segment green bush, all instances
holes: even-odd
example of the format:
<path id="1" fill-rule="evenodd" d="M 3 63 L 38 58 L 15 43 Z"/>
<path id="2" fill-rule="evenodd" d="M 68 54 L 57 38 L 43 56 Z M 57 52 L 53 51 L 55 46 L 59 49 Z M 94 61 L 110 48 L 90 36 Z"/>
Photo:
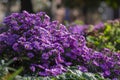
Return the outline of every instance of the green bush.
<path id="1" fill-rule="evenodd" d="M 117 20 L 113 21 L 111 23 L 111 21 L 104 23 L 104 28 L 102 29 L 94 30 L 89 34 L 88 34 L 86 38 L 87 38 L 89 48 L 90 47 L 92 46 L 93 48 L 93 49 L 98 50 L 100 50 L 104 48 L 109 48 L 111 50 L 115 51 L 119 51 L 120 49 L 119 44 L 120 46 L 120 24 L 119 20 Z M 91 45 L 95 45 L 93 46 Z"/>

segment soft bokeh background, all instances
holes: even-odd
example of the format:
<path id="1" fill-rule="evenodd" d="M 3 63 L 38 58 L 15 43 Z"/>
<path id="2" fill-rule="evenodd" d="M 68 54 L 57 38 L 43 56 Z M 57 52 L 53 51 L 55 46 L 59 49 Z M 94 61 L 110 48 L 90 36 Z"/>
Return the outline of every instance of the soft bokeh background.
<path id="1" fill-rule="evenodd" d="M 2 22 L 4 18 L 5 17 L 9 15 L 14 12 L 23 12 L 21 11 L 26 10 L 31 13 L 35 13 L 40 11 L 44 11 L 54 20 L 59 20 L 61 23 L 65 23 L 64 24 L 68 22 L 70 23 L 77 22 L 83 24 L 81 23 L 90 24 L 96 24 L 102 21 L 110 20 L 120 18 L 120 0 L 0 0 L 0 22 Z"/>

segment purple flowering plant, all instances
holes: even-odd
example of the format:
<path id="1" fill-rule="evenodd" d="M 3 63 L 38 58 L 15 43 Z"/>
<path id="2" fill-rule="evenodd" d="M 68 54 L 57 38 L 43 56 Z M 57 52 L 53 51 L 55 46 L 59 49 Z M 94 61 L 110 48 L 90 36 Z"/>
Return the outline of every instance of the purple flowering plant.
<path id="1" fill-rule="evenodd" d="M 70 66 L 75 66 L 80 70 L 84 72 L 101 73 L 104 77 L 111 78 L 119 78 L 120 72 L 120 54 L 118 53 L 112 53 L 111 51 L 107 50 L 106 49 L 101 52 L 98 52 L 91 49 L 86 46 L 86 41 L 84 36 L 76 33 L 72 33 L 68 31 L 65 26 L 61 24 L 57 21 L 50 21 L 50 17 L 43 12 L 40 12 L 35 14 L 31 14 L 25 11 L 22 13 L 14 13 L 11 15 L 5 18 L 4 22 L 4 25 L 8 27 L 8 30 L 0 34 L 0 57 L 3 58 L 7 58 L 8 60 L 12 58 L 16 58 L 14 63 L 11 66 L 15 68 L 18 68 L 19 66 L 23 66 L 25 70 L 22 72 L 25 74 L 30 74 L 28 75 L 34 74 L 40 76 L 56 76 L 61 74 L 67 71 L 67 67 Z"/>

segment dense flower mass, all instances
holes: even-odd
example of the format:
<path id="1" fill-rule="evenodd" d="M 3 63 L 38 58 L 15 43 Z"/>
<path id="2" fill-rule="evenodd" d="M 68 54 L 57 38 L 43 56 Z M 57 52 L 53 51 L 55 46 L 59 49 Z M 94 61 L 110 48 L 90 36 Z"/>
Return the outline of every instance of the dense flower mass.
<path id="1" fill-rule="evenodd" d="M 94 25 L 82 25 L 84 24 L 81 25 L 77 24 L 73 24 L 69 25 L 69 26 L 68 30 L 72 33 L 83 34 L 81 35 L 86 35 L 92 32 L 98 31 L 105 28 L 104 22 L 103 24 L 101 21 L 101 23 Z"/>
<path id="2" fill-rule="evenodd" d="M 29 74 L 30 69 L 31 73 L 35 73 L 41 76 L 55 76 L 67 71 L 66 68 L 69 66 L 74 66 L 78 67 L 78 69 L 84 72 L 91 72 L 95 73 L 99 72 L 100 73 L 104 76 L 110 78 L 119 78 L 120 72 L 120 54 L 111 52 L 107 49 L 103 50 L 102 52 L 98 52 L 91 49 L 86 46 L 86 44 L 85 37 L 81 35 L 76 33 L 72 33 L 67 30 L 65 26 L 56 21 L 51 22 L 49 17 L 43 12 L 42 12 L 35 14 L 29 14 L 29 13 L 25 11 L 22 13 L 14 13 L 11 15 L 5 18 L 4 23 L 9 29 L 7 31 L 0 34 L 0 51 L 1 57 L 4 57 L 6 54 L 8 59 L 15 58 L 20 63 L 16 63 L 25 67 L 25 74 Z"/>

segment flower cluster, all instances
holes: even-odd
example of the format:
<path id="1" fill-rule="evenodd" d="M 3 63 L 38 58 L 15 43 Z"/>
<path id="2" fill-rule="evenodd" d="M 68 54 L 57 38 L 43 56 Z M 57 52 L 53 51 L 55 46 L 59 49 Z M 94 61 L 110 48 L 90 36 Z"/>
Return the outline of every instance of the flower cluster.
<path id="1" fill-rule="evenodd" d="M 0 34 L 0 53 L 3 54 L 8 54 L 10 59 L 11 58 L 17 57 L 19 61 L 20 59 L 21 61 L 22 57 L 27 57 L 30 59 L 27 64 L 30 66 L 30 70 L 34 72 L 35 73 L 37 73 L 42 76 L 54 75 L 54 76 L 62 73 L 66 71 L 65 67 L 72 65 L 76 65 L 76 63 L 74 63 L 76 60 L 78 55 L 79 57 L 82 51 L 85 55 L 85 53 L 88 53 L 88 50 L 85 44 L 85 40 L 83 36 L 71 34 L 66 28 L 64 25 L 60 24 L 56 21 L 54 21 L 50 22 L 50 18 L 43 12 L 42 12 L 35 14 L 30 14 L 25 11 L 22 13 L 14 13 L 11 15 L 5 18 L 4 22 L 5 26 L 8 26 L 9 30 Z M 24 67 L 26 64 L 23 59 L 22 65 L 23 63 Z M 27 67 L 26 70 L 28 69 Z"/>
<path id="2" fill-rule="evenodd" d="M 83 25 L 73 24 L 69 25 L 69 26 L 68 30 L 72 33 L 82 34 L 83 35 L 87 35 L 91 33 L 97 31 L 102 30 L 106 27 L 105 26 L 101 21 L 101 23 L 94 25 Z"/>
<path id="3" fill-rule="evenodd" d="M 12 58 L 16 58 L 14 59 L 19 62 L 19 64 L 24 66 L 25 68 L 25 73 L 28 74 L 30 73 L 29 70 L 33 73 L 35 73 L 41 76 L 55 76 L 67 71 L 66 68 L 69 66 L 77 66 L 79 70 L 83 71 L 84 72 L 90 72 L 97 73 L 99 72 L 103 74 L 103 76 L 111 78 L 118 77 L 120 74 L 120 54 L 116 53 L 112 53 L 108 50 L 106 49 L 101 52 L 98 52 L 91 49 L 86 46 L 86 44 L 85 37 L 76 33 L 72 33 L 68 31 L 64 25 L 60 24 L 56 21 L 51 22 L 49 17 L 43 12 L 42 12 L 35 14 L 29 14 L 29 13 L 25 11 L 22 13 L 14 13 L 11 15 L 5 18 L 4 23 L 8 28 L 8 31 L 4 32 L 0 34 L 0 52 L 1 56 L 0 57 L 7 57 L 8 59 Z M 26 57 L 29 59 L 27 61 L 23 58 Z"/>

